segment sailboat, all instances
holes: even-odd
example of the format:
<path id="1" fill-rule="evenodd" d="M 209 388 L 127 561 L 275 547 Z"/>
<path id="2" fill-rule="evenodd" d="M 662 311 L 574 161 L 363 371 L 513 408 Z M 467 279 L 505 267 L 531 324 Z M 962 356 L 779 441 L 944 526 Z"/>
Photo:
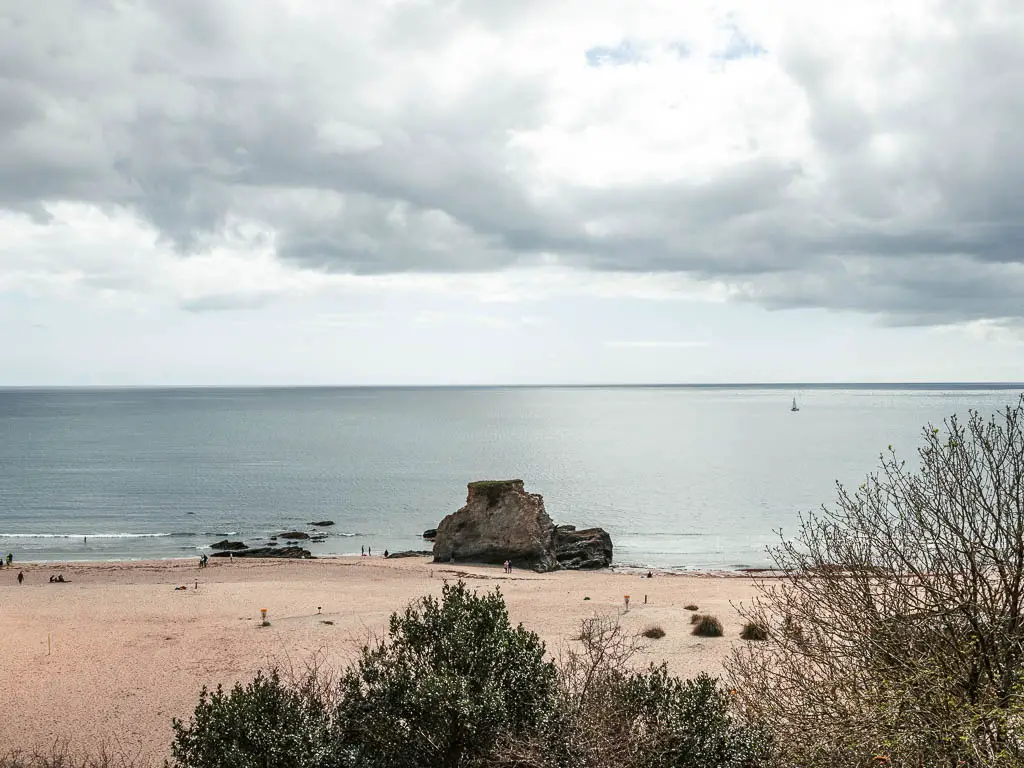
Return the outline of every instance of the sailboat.
<path id="1" fill-rule="evenodd" d="M 797 404 L 795 397 L 794 396 L 792 403 L 791 410 L 792 412 L 796 412 L 800 410 Z"/>

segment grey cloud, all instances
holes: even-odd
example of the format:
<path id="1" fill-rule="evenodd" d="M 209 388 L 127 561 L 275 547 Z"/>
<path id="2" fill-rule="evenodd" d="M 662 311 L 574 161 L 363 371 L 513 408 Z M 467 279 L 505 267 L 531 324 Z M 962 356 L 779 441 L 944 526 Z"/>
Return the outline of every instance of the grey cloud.
<path id="1" fill-rule="evenodd" d="M 232 294 L 230 295 L 208 295 L 185 300 L 180 303 L 181 308 L 187 311 L 195 313 L 245 309 L 257 309 L 267 305 L 271 300 L 270 296 L 259 294 Z"/>
<path id="2" fill-rule="evenodd" d="M 849 61 L 795 33 L 773 52 L 805 96 L 812 147 L 806 158 L 765 158 L 734 166 L 717 179 L 595 189 L 569 186 L 538 203 L 528 160 L 507 144 L 510 133 L 544 126 L 554 95 L 543 73 L 509 74 L 485 56 L 466 61 L 467 85 L 437 89 L 425 74 L 462 24 L 473 24 L 497 36 L 545 3 L 508 4 L 446 0 L 428 4 L 337 4 L 329 19 L 282 13 L 272 4 L 195 1 L 7 0 L 0 19 L 0 206 L 44 218 L 46 203 L 67 200 L 132 209 L 184 253 L 200 249 L 235 218 L 258 221 L 274 232 L 278 257 L 310 269 L 358 273 L 489 271 L 551 255 L 582 269 L 683 273 L 734 284 L 747 299 L 773 307 L 826 307 L 876 313 L 892 323 L 938 323 L 979 318 L 1022 319 L 1024 216 L 1024 147 L 1017 138 L 1024 118 L 1024 7 L 1014 0 L 935 7 L 953 21 L 955 34 L 937 40 L 880 29 L 876 101 L 870 104 L 849 86 Z M 765 54 L 742 30 L 734 27 L 726 58 Z"/>

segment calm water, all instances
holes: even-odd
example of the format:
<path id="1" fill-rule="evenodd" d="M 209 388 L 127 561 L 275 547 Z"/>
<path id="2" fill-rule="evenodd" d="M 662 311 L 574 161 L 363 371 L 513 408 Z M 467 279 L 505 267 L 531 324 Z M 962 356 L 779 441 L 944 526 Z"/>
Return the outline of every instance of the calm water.
<path id="1" fill-rule="evenodd" d="M 675 388 L 0 390 L 0 551 L 13 550 L 18 560 L 113 559 L 195 556 L 225 534 L 256 545 L 273 533 L 325 518 L 337 521 L 326 543 L 309 546 L 317 554 L 357 554 L 363 544 L 377 551 L 429 548 L 419 534 L 464 503 L 468 480 L 522 477 L 530 490 L 542 493 L 554 521 L 603 526 L 612 534 L 618 563 L 687 568 L 766 565 L 765 545 L 775 540 L 774 530 L 793 533 L 798 514 L 835 498 L 835 480 L 857 485 L 876 465 L 879 452 L 891 443 L 910 459 L 925 423 L 974 408 L 986 414 L 1016 402 L 1022 386 L 1010 388 Z M 802 406 L 798 414 L 788 410 L 794 394 Z"/>

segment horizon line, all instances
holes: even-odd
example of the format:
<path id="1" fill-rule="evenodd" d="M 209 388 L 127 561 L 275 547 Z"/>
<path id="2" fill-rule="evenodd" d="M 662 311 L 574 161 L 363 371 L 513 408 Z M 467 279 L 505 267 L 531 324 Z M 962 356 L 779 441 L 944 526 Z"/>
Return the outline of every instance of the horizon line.
<path id="1" fill-rule="evenodd" d="M 12 385 L 0 384 L 0 391 L 85 390 L 172 390 L 201 389 L 240 390 L 360 389 L 586 389 L 618 388 L 739 389 L 840 389 L 847 388 L 878 389 L 1024 389 L 1024 381 L 839 381 L 835 382 L 817 381 L 763 382 L 752 381 L 720 382 L 583 383 L 469 384 L 264 384 L 260 383 L 238 384 L 36 384 Z"/>

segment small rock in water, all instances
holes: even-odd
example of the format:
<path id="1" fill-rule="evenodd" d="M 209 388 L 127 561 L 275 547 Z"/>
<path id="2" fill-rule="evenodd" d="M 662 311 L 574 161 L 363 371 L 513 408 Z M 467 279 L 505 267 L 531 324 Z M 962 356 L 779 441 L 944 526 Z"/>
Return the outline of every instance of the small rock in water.
<path id="1" fill-rule="evenodd" d="M 247 549 L 247 545 L 241 541 L 232 541 L 225 539 L 210 545 L 211 549 L 220 550 L 242 550 Z"/>

